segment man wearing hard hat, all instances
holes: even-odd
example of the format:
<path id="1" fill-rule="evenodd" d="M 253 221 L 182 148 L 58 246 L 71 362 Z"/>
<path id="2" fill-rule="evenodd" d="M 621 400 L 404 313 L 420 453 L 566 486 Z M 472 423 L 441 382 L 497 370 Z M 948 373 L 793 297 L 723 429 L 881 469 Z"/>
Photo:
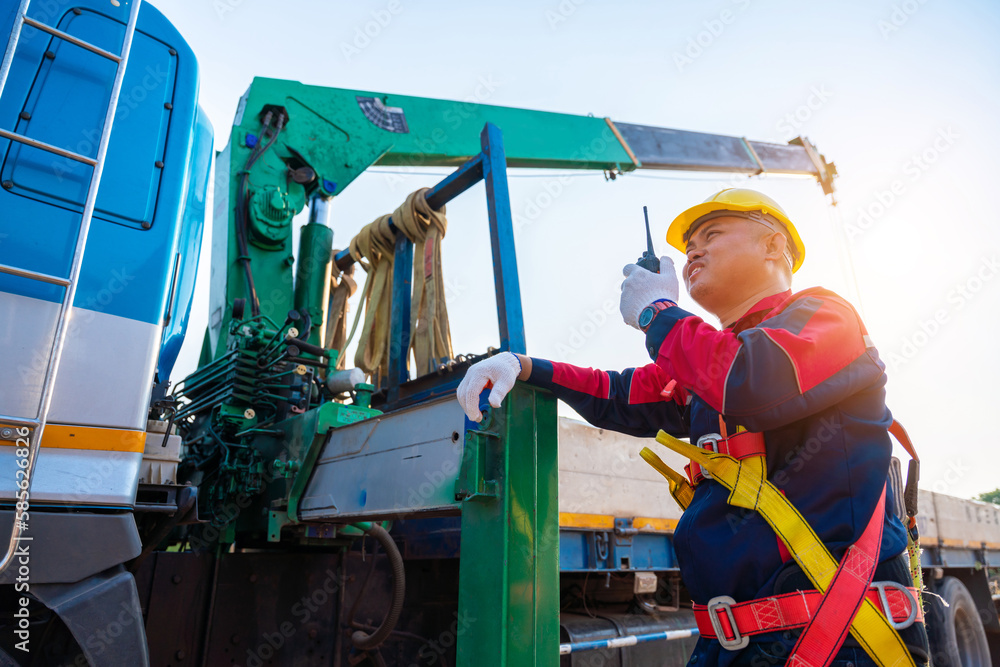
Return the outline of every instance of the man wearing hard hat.
<path id="1" fill-rule="evenodd" d="M 905 556 L 908 533 L 892 508 L 895 490 L 887 482 L 892 448 L 888 432 L 893 420 L 885 404 L 885 370 L 858 315 L 847 301 L 819 287 L 792 294 L 792 275 L 804 262 L 805 247 L 793 223 L 773 199 L 750 189 L 726 189 L 680 214 L 669 226 L 666 241 L 688 257 L 681 274 L 690 297 L 721 322 L 719 329 L 677 305 L 680 286 L 671 260 L 661 257 L 660 274 L 629 264 L 624 270 L 620 310 L 626 323 L 642 331 L 652 364 L 613 373 L 504 352 L 472 366 L 458 389 L 458 399 L 471 420 L 480 421 L 479 394 L 492 383 L 489 403 L 496 408 L 517 379 L 548 389 L 596 426 L 656 440 L 692 459 L 683 475 L 667 468 L 650 449 L 642 456 L 669 480 L 671 493 L 685 509 L 673 538 L 684 584 L 691 596 L 701 636 L 689 664 L 698 666 L 761 665 L 918 665 L 927 663 L 928 651 L 921 610 Z M 671 436 L 689 437 L 691 445 Z"/>

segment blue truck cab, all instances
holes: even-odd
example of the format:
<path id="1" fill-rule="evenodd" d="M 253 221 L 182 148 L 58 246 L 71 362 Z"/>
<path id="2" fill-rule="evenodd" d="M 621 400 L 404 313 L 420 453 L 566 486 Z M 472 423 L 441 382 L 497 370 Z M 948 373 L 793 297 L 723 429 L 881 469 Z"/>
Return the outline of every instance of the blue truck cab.
<path id="1" fill-rule="evenodd" d="M 138 556 L 142 547 L 133 514 L 153 386 L 167 380 L 181 346 L 193 296 L 213 146 L 213 130 L 198 102 L 199 72 L 194 53 L 178 32 L 154 7 L 144 3 L 139 12 L 67 332 L 48 419 L 30 489 L 32 550 L 31 593 L 43 602 L 72 585 L 83 595 L 118 595 L 128 605 L 138 604 L 132 577 L 120 564 Z M 115 62 L 27 24 L 21 31 L 0 102 L 0 129 L 95 159 L 116 73 Z M 24 143 L 0 138 L 0 265 L 68 278 L 93 167 Z M 64 288 L 0 272 L 0 415 L 30 419 L 37 414 Z M 121 53 L 131 2 L 42 0 L 30 3 L 26 16 L 114 54 Z M 0 418 L 0 532 L 5 540 L 13 520 L 17 429 L 5 428 Z M 120 647 L 86 655 L 96 664 L 108 664 L 139 649 L 123 640 Z M 19 10 L 14 1 L 0 9 L 0 32 L 9 36 Z M 133 631 L 146 653 L 141 623 L 133 623 Z M 17 574 L 12 566 L 0 579 L 0 583 L 12 583 Z M 73 629 L 73 611 L 67 610 L 62 619 Z"/>

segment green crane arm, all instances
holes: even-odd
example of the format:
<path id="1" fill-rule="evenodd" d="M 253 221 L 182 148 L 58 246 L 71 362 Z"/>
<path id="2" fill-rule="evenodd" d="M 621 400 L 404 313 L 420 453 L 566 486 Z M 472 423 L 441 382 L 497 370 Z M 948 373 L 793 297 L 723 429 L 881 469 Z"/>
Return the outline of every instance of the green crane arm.
<path id="1" fill-rule="evenodd" d="M 812 175 L 831 188 L 835 171 L 809 146 L 748 141 L 741 138 L 615 122 L 602 118 L 503 107 L 464 101 L 453 101 L 304 85 L 296 82 L 257 77 L 245 95 L 233 131 L 234 140 L 239 131 L 254 133 L 258 128 L 260 111 L 269 105 L 285 107 L 289 115 L 288 130 L 300 134 L 305 130 L 310 133 L 308 144 L 294 147 L 323 169 L 323 175 L 342 190 L 370 165 L 427 167 L 457 165 L 479 152 L 478 133 L 486 122 L 492 122 L 504 131 L 505 149 L 510 167 L 593 169 L 624 172 L 640 168 L 756 173 L 764 171 Z"/>
<path id="2" fill-rule="evenodd" d="M 305 85 L 294 81 L 256 78 L 240 101 L 229 142 L 217 161 L 216 195 L 209 330 L 202 358 L 203 362 L 222 354 L 234 302 L 249 295 L 247 262 L 252 268 L 256 309 L 275 320 L 283 320 L 291 308 L 307 311 L 314 321 L 322 321 L 322 277 L 292 276 L 291 237 L 292 219 L 314 196 L 324 200 L 339 194 L 362 173 L 373 165 L 416 167 L 457 166 L 480 152 L 479 132 L 487 121 L 502 129 L 509 167 L 603 170 L 615 175 L 641 168 L 748 173 L 772 172 L 815 176 L 827 193 L 832 193 L 836 170 L 803 138 L 786 145 L 752 141 L 733 137 L 615 122 L 605 118 L 501 107 L 464 101 L 452 101 Z M 318 257 L 324 254 L 325 234 L 309 249 Z M 304 280 L 313 280 L 313 289 L 298 288 Z"/>

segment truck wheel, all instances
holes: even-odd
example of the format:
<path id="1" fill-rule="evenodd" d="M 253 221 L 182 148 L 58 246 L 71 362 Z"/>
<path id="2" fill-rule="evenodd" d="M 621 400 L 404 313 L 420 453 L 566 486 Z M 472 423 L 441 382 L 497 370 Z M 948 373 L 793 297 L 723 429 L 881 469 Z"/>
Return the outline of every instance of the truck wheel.
<path id="1" fill-rule="evenodd" d="M 933 595 L 925 595 L 927 629 L 934 667 L 988 667 L 991 663 L 986 634 L 977 608 L 969 591 L 960 580 L 954 577 L 944 577 L 937 588 L 937 593 L 944 601 Z"/>

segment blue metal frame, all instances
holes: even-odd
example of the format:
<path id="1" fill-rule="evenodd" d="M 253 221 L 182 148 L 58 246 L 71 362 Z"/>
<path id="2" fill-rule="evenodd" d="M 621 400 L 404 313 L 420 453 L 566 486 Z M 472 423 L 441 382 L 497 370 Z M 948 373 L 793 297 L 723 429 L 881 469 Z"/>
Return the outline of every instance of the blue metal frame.
<path id="1" fill-rule="evenodd" d="M 487 123 L 481 135 L 483 154 L 483 177 L 485 182 L 489 215 L 500 338 L 500 349 L 526 355 L 526 347 L 514 241 L 512 220 L 506 170 L 506 162 L 501 133 L 497 126 Z"/>
<path id="2" fill-rule="evenodd" d="M 399 399 L 399 385 L 409 380 L 407 358 L 410 345 L 410 297 L 412 289 L 413 254 L 414 248 L 413 244 L 403 233 L 397 233 L 395 243 L 392 294 L 390 313 L 390 345 L 387 398 L 390 403 Z"/>
<path id="3" fill-rule="evenodd" d="M 485 181 L 493 260 L 501 350 L 527 354 L 508 186 L 502 134 L 497 126 L 487 122 L 480 136 L 482 151 L 428 191 L 424 197 L 433 209 L 438 209 L 480 181 Z M 407 357 L 409 348 L 410 304 L 412 285 L 413 245 L 403 234 L 397 234 L 396 239 L 390 322 L 391 340 L 388 377 L 383 385 L 389 405 L 400 400 L 400 385 L 408 381 Z M 428 398 L 440 393 L 437 387 L 425 392 Z M 457 382 L 447 377 L 442 383 L 451 386 Z"/>
<path id="4" fill-rule="evenodd" d="M 615 518 L 616 531 L 563 527 L 559 528 L 559 571 L 565 573 L 596 573 L 642 571 L 679 571 L 671 533 L 647 533 L 634 530 L 630 518 Z M 458 558 L 461 529 L 461 517 L 436 517 L 432 518 L 405 518 L 394 523 L 393 533 L 403 546 L 407 558 Z"/>
<path id="5" fill-rule="evenodd" d="M 559 566 L 561 572 L 609 572 L 678 570 L 678 566 L 672 542 L 673 534 L 640 532 L 633 527 L 631 518 L 615 518 L 614 530 L 603 530 L 568 528 L 561 528 L 559 534 Z"/>

